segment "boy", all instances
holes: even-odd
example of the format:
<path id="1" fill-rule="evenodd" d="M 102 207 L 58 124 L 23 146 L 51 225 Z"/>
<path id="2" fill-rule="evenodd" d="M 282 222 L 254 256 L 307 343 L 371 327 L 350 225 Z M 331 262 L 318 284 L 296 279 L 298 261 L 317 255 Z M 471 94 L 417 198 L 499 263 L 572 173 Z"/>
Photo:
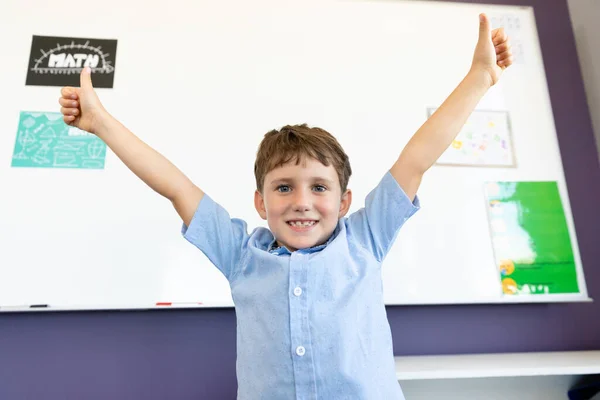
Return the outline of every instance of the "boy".
<path id="1" fill-rule="evenodd" d="M 255 208 L 270 228 L 258 228 L 248 234 L 245 222 L 233 218 L 166 159 L 144 143 L 107 113 L 93 90 L 89 69 L 81 72 L 81 88 L 64 87 L 59 101 L 65 122 L 99 136 L 131 170 L 153 189 L 170 200 L 183 221 L 182 233 L 186 239 L 198 247 L 228 279 L 236 307 L 238 399 L 404 399 L 395 375 L 391 336 L 383 301 L 380 267 L 401 226 L 419 207 L 416 195 L 422 176 L 451 143 L 480 99 L 513 61 L 507 37 L 502 29 L 491 31 L 487 17 L 481 14 L 479 36 L 470 71 L 449 97 L 415 134 L 376 188 L 367 197 L 365 207 L 345 218 L 353 197 L 347 185 L 351 172 L 348 158 L 335 139 L 324 130 L 303 125 L 289 126 L 267 133 L 260 145 L 255 165 L 256 185 Z"/>

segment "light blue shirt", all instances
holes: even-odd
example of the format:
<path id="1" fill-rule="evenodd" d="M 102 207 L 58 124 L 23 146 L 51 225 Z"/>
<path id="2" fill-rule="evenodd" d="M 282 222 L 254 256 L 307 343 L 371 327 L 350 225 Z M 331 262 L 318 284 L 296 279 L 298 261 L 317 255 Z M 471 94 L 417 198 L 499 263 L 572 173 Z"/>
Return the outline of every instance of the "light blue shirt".
<path id="1" fill-rule="evenodd" d="M 233 218 L 207 195 L 202 198 L 188 229 L 183 225 L 183 236 L 202 251 L 229 281 L 237 315 L 237 363 L 238 399 L 327 399 L 404 399 L 396 376 L 391 333 L 384 305 L 382 289 L 381 264 L 393 243 L 401 226 L 419 207 L 418 197 L 412 203 L 388 171 L 376 188 L 366 198 L 365 207 L 340 220 L 332 236 L 326 244 L 290 253 L 285 247 L 273 249 L 274 237 L 268 229 L 260 227 L 248 234 L 246 222 Z"/>

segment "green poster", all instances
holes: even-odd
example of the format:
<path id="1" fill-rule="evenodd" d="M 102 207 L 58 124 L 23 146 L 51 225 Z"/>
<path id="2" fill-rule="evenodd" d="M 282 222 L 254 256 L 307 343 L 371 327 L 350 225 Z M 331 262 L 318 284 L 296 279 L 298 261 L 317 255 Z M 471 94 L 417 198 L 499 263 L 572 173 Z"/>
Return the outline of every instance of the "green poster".
<path id="1" fill-rule="evenodd" d="M 64 168 L 95 169 L 103 169 L 105 164 L 106 146 L 100 139 L 89 133 L 68 125 L 64 123 L 61 112 L 35 112 L 21 111 L 19 124 L 11 166 L 17 167 Z"/>
<path id="2" fill-rule="evenodd" d="M 496 264 L 499 271 L 503 292 L 507 295 L 530 294 L 556 294 L 579 293 L 575 262 L 565 215 L 556 182 L 495 182 L 486 184 L 487 207 L 492 241 Z"/>

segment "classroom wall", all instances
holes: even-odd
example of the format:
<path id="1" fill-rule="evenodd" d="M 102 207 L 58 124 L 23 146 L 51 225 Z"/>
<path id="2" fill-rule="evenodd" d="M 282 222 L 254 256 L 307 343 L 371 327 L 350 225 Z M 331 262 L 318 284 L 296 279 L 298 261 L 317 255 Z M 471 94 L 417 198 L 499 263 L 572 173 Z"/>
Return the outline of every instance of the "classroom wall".
<path id="1" fill-rule="evenodd" d="M 163 310 L 128 312 L 84 312 L 21 314 L 0 314 L 0 399 L 235 399 L 235 314 L 233 309 L 191 310 Z M 558 136 L 589 293 L 595 303 L 513 305 L 407 306 L 388 307 L 388 314 L 394 337 L 395 355 L 403 355 L 600 349 L 600 247 L 597 242 L 600 235 L 600 169 L 566 0 L 503 0 L 467 1 L 462 2 L 527 5 L 534 6 Z"/>
<path id="2" fill-rule="evenodd" d="M 594 129 L 598 151 L 600 152 L 600 50 L 600 36 L 597 32 L 597 23 L 600 19 L 600 2 L 596 0 L 569 0 L 567 1 L 574 33 L 577 50 L 581 66 L 582 74 L 588 103 L 591 113 L 592 125 Z"/>

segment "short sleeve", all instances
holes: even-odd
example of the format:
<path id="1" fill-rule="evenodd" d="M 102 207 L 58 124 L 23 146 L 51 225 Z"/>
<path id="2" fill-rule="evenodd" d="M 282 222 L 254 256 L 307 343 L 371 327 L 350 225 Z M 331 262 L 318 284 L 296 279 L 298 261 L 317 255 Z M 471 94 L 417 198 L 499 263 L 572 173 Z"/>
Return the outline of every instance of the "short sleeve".
<path id="1" fill-rule="evenodd" d="M 348 233 L 358 244 L 372 253 L 379 262 L 383 261 L 394 242 L 401 227 L 420 207 L 418 196 L 412 202 L 388 170 L 376 187 L 367 195 L 364 207 L 351 214 L 348 218 L 347 223 Z"/>
<path id="2" fill-rule="evenodd" d="M 204 194 L 188 228 L 184 223 L 181 230 L 183 237 L 203 252 L 208 258 L 225 276 L 229 280 L 240 260 L 243 247 L 247 242 L 248 235 L 246 222 L 241 219 L 231 219 L 227 211 L 206 194 Z"/>

